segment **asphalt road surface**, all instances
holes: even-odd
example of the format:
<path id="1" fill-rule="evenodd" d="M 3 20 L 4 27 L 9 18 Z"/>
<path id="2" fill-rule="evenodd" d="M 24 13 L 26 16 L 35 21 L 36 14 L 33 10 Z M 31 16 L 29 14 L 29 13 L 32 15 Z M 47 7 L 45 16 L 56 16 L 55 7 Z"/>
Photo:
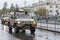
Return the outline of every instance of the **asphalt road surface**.
<path id="1" fill-rule="evenodd" d="M 12 34 L 8 33 L 8 27 L 4 25 L 1 24 L 1 21 L 0 23 L 0 40 L 60 40 L 60 33 L 57 33 L 48 31 L 37 29 L 36 30 L 35 35 L 31 35 L 29 29 L 28 31 L 27 29 L 25 34 L 20 32 L 18 33 L 20 34 L 14 34 L 14 29 Z"/>

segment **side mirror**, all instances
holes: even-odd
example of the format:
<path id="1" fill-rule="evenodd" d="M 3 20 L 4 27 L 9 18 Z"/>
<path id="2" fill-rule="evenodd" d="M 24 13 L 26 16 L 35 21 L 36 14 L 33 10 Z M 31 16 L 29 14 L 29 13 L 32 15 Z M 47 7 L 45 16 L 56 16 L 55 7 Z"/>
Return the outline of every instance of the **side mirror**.
<path id="1" fill-rule="evenodd" d="M 31 17 L 32 19 L 34 18 L 32 17 Z"/>
<path id="2" fill-rule="evenodd" d="M 28 12 L 25 12 L 25 14 L 28 14 Z"/>
<path id="3" fill-rule="evenodd" d="M 11 19 L 14 19 L 14 17 L 11 17 Z"/>

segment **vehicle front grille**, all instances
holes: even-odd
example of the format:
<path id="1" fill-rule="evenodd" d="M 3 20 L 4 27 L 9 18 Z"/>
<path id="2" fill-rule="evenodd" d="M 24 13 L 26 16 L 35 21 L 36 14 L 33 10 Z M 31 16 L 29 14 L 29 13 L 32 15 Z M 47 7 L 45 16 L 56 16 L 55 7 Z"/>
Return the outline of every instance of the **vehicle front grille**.
<path id="1" fill-rule="evenodd" d="M 23 21 L 24 24 L 31 24 L 33 22 L 29 21 Z"/>

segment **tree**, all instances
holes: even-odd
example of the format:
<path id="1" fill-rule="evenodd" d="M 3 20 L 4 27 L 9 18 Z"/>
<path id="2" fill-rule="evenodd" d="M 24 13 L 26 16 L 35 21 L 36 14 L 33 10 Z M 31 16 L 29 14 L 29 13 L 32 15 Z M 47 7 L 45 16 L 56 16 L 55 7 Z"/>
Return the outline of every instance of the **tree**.
<path id="1" fill-rule="evenodd" d="M 7 13 L 7 2 L 4 2 L 4 7 L 3 5 L 2 13 Z"/>
<path id="2" fill-rule="evenodd" d="M 4 5 L 5 9 L 7 6 L 7 2 L 5 2 Z"/>
<path id="3" fill-rule="evenodd" d="M 19 9 L 18 5 L 16 3 L 16 11 L 20 10 Z"/>
<path id="4" fill-rule="evenodd" d="M 12 2 L 10 9 L 10 12 L 13 11 L 11 12 L 15 11 L 15 8 Z"/>
<path id="5" fill-rule="evenodd" d="M 45 8 L 40 8 L 40 7 L 36 10 L 36 14 L 40 16 L 45 16 L 46 14 L 47 12 L 48 14 L 48 10 Z"/>
<path id="6" fill-rule="evenodd" d="M 0 8 L 0 18 L 2 14 L 2 10 Z"/>

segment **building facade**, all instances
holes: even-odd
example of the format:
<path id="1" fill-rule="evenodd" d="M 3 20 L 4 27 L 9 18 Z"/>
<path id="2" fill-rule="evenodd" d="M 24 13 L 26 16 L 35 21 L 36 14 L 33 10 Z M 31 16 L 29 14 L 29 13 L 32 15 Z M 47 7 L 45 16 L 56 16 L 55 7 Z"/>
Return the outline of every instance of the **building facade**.
<path id="1" fill-rule="evenodd" d="M 41 7 L 44 8 L 45 8 L 50 12 L 47 14 L 55 16 L 53 15 L 60 15 L 60 0 L 47 0 L 45 1 L 40 1 L 37 3 L 32 4 L 31 10 L 32 9 L 34 11 L 38 10 L 37 9 L 37 8 Z"/>
<path id="2" fill-rule="evenodd" d="M 30 12 L 29 13 L 33 14 L 35 11 L 36 13 L 36 11 L 39 7 L 44 8 L 45 8 L 49 11 L 48 12 L 47 14 L 55 16 L 55 15 L 59 15 L 60 17 L 60 0 L 51 0 L 41 1 L 41 0 L 37 3 L 32 4 L 32 6 L 21 7 L 23 8 L 21 9 L 27 8 Z"/>

